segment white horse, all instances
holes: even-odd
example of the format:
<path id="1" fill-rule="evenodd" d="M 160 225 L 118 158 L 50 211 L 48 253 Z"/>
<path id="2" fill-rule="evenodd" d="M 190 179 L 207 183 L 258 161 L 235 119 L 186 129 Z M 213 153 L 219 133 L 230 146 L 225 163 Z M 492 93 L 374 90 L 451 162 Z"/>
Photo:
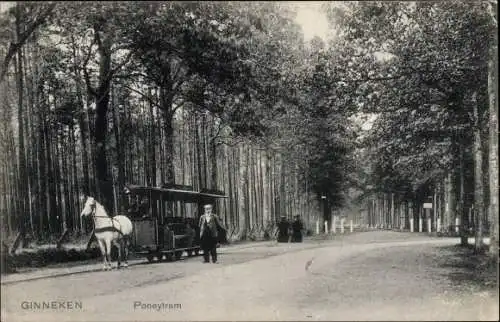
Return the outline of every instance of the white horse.
<path id="1" fill-rule="evenodd" d="M 111 248 L 112 244 L 116 245 L 118 249 L 118 259 L 117 268 L 121 267 L 122 248 L 124 252 L 124 267 L 128 267 L 128 249 L 133 228 L 132 224 L 128 217 L 120 215 L 113 217 L 109 217 L 103 206 L 92 197 L 88 197 L 80 217 L 91 216 L 94 221 L 94 233 L 99 245 L 103 258 L 104 270 L 111 269 Z"/>

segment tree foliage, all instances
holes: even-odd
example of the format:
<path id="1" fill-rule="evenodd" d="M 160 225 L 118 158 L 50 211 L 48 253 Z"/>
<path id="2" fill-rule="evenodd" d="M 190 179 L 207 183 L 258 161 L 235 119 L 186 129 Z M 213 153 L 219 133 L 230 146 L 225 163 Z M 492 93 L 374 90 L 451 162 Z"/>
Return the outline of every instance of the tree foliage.
<path id="1" fill-rule="evenodd" d="M 330 11 L 331 18 L 335 20 L 342 31 L 339 42 L 349 42 L 356 53 L 348 64 L 352 71 L 357 71 L 364 81 L 355 85 L 361 111 L 365 113 L 377 113 L 378 117 L 373 126 L 372 136 L 365 142 L 374 148 L 375 162 L 381 172 L 378 183 L 389 190 L 391 185 L 384 177 L 392 181 L 396 178 L 416 183 L 444 174 L 457 164 L 453 149 L 455 144 L 467 145 L 471 140 L 470 132 L 474 123 L 470 107 L 467 103 L 468 95 L 475 91 L 480 93 L 478 105 L 482 110 L 480 124 L 484 124 L 484 114 L 487 95 L 485 84 L 488 45 L 492 27 L 483 3 L 461 3 L 457 2 L 435 3 L 397 3 L 371 2 L 350 4 Z"/>

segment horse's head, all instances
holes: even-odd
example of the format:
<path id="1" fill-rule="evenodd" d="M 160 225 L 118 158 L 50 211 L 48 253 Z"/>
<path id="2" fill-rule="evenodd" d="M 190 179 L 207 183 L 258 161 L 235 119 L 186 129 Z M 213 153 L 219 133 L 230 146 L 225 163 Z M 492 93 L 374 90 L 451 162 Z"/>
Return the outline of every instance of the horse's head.
<path id="1" fill-rule="evenodd" d="M 96 206 L 96 200 L 92 197 L 88 196 L 90 197 L 87 197 L 84 207 L 81 213 L 81 217 L 83 217 L 88 216 L 92 214 Z"/>

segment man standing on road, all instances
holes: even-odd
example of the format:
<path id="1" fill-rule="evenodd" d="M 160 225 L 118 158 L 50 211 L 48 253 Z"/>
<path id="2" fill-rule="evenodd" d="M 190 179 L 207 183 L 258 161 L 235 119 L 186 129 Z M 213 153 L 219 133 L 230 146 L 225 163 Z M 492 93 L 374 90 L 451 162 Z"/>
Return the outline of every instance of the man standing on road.
<path id="1" fill-rule="evenodd" d="M 294 222 L 292 224 L 292 242 L 302 242 L 302 231 L 304 227 L 299 215 L 296 215 L 295 218 Z"/>
<path id="2" fill-rule="evenodd" d="M 217 262 L 217 254 L 218 232 L 218 227 L 221 227 L 220 221 L 216 215 L 212 213 L 213 206 L 209 204 L 204 206 L 204 214 L 200 218 L 199 226 L 200 228 L 200 237 L 201 247 L 203 251 L 204 263 L 209 263 L 209 257 L 211 256 L 213 264 Z"/>
<path id="3" fill-rule="evenodd" d="M 277 241 L 280 242 L 288 242 L 289 240 L 289 233 L 290 225 L 287 219 L 286 220 L 286 216 L 281 216 L 281 220 L 278 224 L 278 228 L 277 235 L 278 233 Z"/>

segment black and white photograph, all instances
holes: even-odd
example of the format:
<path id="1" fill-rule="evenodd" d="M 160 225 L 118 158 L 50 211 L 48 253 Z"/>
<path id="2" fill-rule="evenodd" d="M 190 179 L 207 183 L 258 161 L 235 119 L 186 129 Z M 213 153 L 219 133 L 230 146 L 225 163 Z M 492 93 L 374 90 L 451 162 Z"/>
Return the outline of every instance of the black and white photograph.
<path id="1" fill-rule="evenodd" d="M 0 162 L 1 322 L 157 321 L 499 321 L 498 43 L 497 0 L 423 1 L 0 1 Z"/>

